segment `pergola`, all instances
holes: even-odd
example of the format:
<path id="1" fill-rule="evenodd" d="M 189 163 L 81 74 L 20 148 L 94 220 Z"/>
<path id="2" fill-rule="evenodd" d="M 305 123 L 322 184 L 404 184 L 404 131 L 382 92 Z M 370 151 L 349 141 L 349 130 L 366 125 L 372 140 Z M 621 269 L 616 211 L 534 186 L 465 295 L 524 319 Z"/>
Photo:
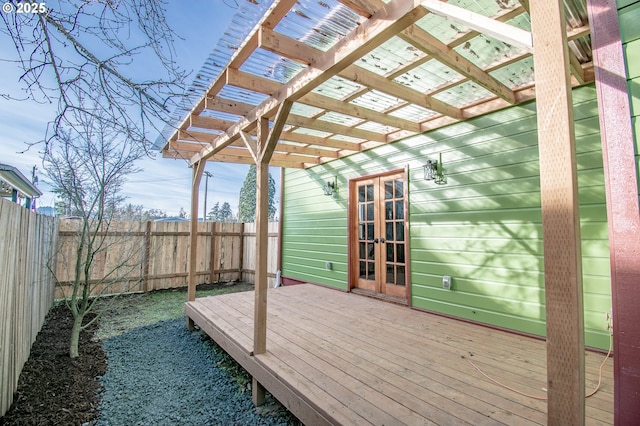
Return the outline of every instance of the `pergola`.
<path id="1" fill-rule="evenodd" d="M 624 367 L 636 360 L 632 349 L 640 343 L 639 331 L 633 329 L 640 316 L 632 300 L 640 300 L 638 268 L 635 264 L 640 233 L 637 194 L 632 132 L 615 2 L 606 0 L 529 1 L 525 0 L 387 0 L 275 0 L 246 37 L 233 46 L 225 66 L 214 63 L 213 82 L 166 142 L 162 150 L 164 157 L 188 159 L 193 171 L 191 218 L 197 218 L 199 185 L 206 161 L 257 164 L 257 247 L 255 299 L 254 355 L 267 351 L 266 331 L 267 307 L 267 222 L 268 166 L 306 168 L 537 98 L 543 225 L 547 331 L 548 419 L 551 424 L 584 422 L 584 342 L 579 219 L 571 88 L 595 80 L 598 92 L 609 220 L 615 336 L 615 421 L 621 424 L 640 416 L 640 386 L 634 373 Z M 188 300 L 195 300 L 195 244 L 191 244 Z M 196 237 L 197 221 L 191 220 L 191 236 Z"/>

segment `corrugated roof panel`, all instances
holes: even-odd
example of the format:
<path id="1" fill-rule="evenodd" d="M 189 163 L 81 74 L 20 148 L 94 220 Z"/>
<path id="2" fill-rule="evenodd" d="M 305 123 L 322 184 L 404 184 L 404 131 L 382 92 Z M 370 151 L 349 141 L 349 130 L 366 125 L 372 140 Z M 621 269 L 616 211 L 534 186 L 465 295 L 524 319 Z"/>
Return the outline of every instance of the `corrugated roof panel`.
<path id="1" fill-rule="evenodd" d="M 459 80 L 463 78 L 463 76 L 449 67 L 436 60 L 431 60 L 394 79 L 398 83 L 402 84 L 415 90 L 424 93 L 429 93 L 443 86 Z"/>
<path id="2" fill-rule="evenodd" d="M 335 112 L 328 112 L 317 119 L 320 121 L 324 121 L 342 125 L 344 126 L 351 127 L 356 126 L 364 121 L 360 118 L 355 117 Z"/>
<path id="3" fill-rule="evenodd" d="M 513 8 L 520 3 L 516 0 L 449 0 L 448 3 L 455 6 L 486 16 L 493 16 L 500 12 L 501 10 Z"/>
<path id="4" fill-rule="evenodd" d="M 454 106 L 460 108 L 469 104 L 473 104 L 483 99 L 496 96 L 474 82 L 466 81 L 447 90 L 434 95 L 435 98 Z"/>
<path id="5" fill-rule="evenodd" d="M 380 124 L 375 122 L 368 121 L 356 127 L 359 129 L 376 132 L 377 133 L 388 134 L 400 130 L 397 128 L 392 126 Z"/>
<path id="6" fill-rule="evenodd" d="M 276 27 L 275 31 L 300 41 L 323 51 L 327 50 L 357 26 L 359 16 L 336 0 L 298 0 L 298 2 Z"/>
<path id="7" fill-rule="evenodd" d="M 450 40 L 456 38 L 461 33 L 467 31 L 458 24 L 431 13 L 416 22 L 417 26 L 426 31 L 439 40 L 444 43 L 446 43 Z"/>
<path id="8" fill-rule="evenodd" d="M 408 65 L 425 56 L 425 54 L 412 45 L 406 42 L 398 37 L 394 37 L 385 43 L 358 60 L 355 64 L 361 67 L 379 75 L 386 76 L 399 69 Z"/>
<path id="9" fill-rule="evenodd" d="M 355 93 L 360 91 L 365 87 L 357 83 L 347 80 L 343 78 L 334 76 L 324 83 L 313 90 L 313 92 L 336 99 L 344 99 Z"/>
<path id="10" fill-rule="evenodd" d="M 244 89 L 229 85 L 225 85 L 219 93 L 219 97 L 226 99 L 237 101 L 249 104 L 256 106 L 269 97 L 264 94 L 254 92 Z"/>
<path id="11" fill-rule="evenodd" d="M 357 143 L 365 142 L 366 140 L 365 139 L 357 138 L 345 135 L 334 135 L 330 138 L 337 140 L 348 142 Z"/>
<path id="12" fill-rule="evenodd" d="M 200 115 L 201 116 L 205 117 L 209 117 L 228 121 L 237 122 L 241 117 L 237 115 L 227 113 L 219 111 L 212 110 L 208 110 L 204 109 Z"/>
<path id="13" fill-rule="evenodd" d="M 512 64 L 505 66 L 490 73 L 495 78 L 511 88 L 516 88 L 533 82 L 534 78 L 533 57 L 528 57 Z"/>
<path id="14" fill-rule="evenodd" d="M 300 103 L 294 103 L 291 109 L 291 114 L 303 116 L 308 118 L 313 117 L 323 112 L 325 110 L 320 108 Z"/>
<path id="15" fill-rule="evenodd" d="M 486 68 L 490 64 L 503 59 L 519 52 L 520 49 L 507 45 L 492 37 L 481 34 L 459 46 L 454 49 L 459 54 L 467 59 L 475 65 L 482 69 Z"/>
<path id="16" fill-rule="evenodd" d="M 426 120 L 431 117 L 432 117 L 438 114 L 433 111 L 413 104 L 409 104 L 390 113 L 390 115 L 394 116 L 408 120 L 417 122 L 421 122 Z"/>
<path id="17" fill-rule="evenodd" d="M 249 57 L 241 67 L 240 70 L 262 77 L 270 78 L 284 84 L 290 80 L 306 67 L 299 63 L 286 58 L 266 50 L 259 48 Z"/>
<path id="18" fill-rule="evenodd" d="M 305 128 L 298 128 L 294 130 L 293 129 L 293 133 L 297 133 L 305 135 L 318 137 L 322 138 L 326 138 L 332 135 L 332 133 L 311 129 Z"/>
<path id="19" fill-rule="evenodd" d="M 405 102 L 398 98 L 375 90 L 366 92 L 354 99 L 350 101 L 350 103 L 380 112 L 382 112 L 398 106 Z"/>

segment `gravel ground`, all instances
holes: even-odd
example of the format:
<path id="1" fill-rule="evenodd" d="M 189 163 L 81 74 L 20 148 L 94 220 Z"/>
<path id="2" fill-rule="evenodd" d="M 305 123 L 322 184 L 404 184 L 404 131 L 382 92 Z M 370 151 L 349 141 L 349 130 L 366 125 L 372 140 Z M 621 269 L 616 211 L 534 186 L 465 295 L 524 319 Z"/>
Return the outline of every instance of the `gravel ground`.
<path id="1" fill-rule="evenodd" d="M 250 389 L 243 388 L 219 365 L 224 362 L 222 352 L 202 331 L 188 332 L 184 317 L 134 329 L 103 341 L 103 347 L 108 359 L 107 373 L 101 379 L 103 390 L 98 425 L 296 425 L 298 421 L 274 401 L 257 409 L 252 406 Z"/>

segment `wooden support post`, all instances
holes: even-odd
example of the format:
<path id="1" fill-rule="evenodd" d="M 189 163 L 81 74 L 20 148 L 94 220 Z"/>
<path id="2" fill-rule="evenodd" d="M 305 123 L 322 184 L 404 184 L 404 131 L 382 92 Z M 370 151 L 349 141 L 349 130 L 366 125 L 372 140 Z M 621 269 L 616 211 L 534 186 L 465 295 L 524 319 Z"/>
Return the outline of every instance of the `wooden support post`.
<path id="1" fill-rule="evenodd" d="M 256 207 L 256 254 L 255 277 L 255 303 L 254 307 L 255 311 L 254 326 L 254 354 L 261 354 L 266 352 L 266 332 L 267 310 L 267 282 L 268 232 L 268 186 L 269 164 L 268 158 L 264 160 L 263 156 L 259 156 L 260 161 L 256 165 L 257 198 Z M 265 145 L 268 134 L 268 121 L 263 118 L 258 122 L 258 136 L 260 149 Z"/>
<path id="2" fill-rule="evenodd" d="M 584 328 L 583 319 L 581 246 L 573 112 L 565 18 L 563 2 L 559 0 L 530 2 L 534 52 L 534 63 L 536 83 L 538 133 L 544 253 L 546 313 L 547 327 L 547 385 L 548 389 L 547 420 L 548 425 L 585 424 Z"/>
<path id="3" fill-rule="evenodd" d="M 587 0 L 590 21 L 603 153 L 611 266 L 611 276 L 614 335 L 614 424 L 619 425 L 635 424 L 640 418 L 640 381 L 638 348 L 640 344 L 640 308 L 640 264 L 637 257 L 640 252 L 640 218 L 639 213 L 637 171 L 635 160 L 634 141 L 625 65 L 619 26 L 616 0 Z"/>
<path id="4" fill-rule="evenodd" d="M 191 193 L 191 207 L 190 230 L 189 262 L 188 291 L 188 301 L 195 301 L 197 278 L 197 238 L 198 216 L 199 187 L 204 170 L 206 160 L 195 163 L 193 167 L 193 175 Z M 193 330 L 194 325 L 192 320 L 189 317 L 187 325 L 190 330 Z"/>
<path id="5" fill-rule="evenodd" d="M 262 406 L 265 402 L 266 396 L 266 392 L 264 387 L 259 383 L 255 377 L 252 377 L 252 401 L 255 407 Z"/>

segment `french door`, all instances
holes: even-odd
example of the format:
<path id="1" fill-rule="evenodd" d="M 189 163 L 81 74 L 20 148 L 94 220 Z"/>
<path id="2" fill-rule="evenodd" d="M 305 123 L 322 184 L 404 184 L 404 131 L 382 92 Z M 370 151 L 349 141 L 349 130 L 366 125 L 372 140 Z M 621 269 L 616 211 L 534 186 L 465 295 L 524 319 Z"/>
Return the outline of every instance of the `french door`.
<path id="1" fill-rule="evenodd" d="M 354 210 L 351 215 L 351 235 L 352 286 L 358 288 L 391 296 L 406 298 L 407 294 L 406 241 L 406 226 L 405 173 L 394 174 L 358 180 L 352 183 L 351 200 L 350 204 Z"/>

